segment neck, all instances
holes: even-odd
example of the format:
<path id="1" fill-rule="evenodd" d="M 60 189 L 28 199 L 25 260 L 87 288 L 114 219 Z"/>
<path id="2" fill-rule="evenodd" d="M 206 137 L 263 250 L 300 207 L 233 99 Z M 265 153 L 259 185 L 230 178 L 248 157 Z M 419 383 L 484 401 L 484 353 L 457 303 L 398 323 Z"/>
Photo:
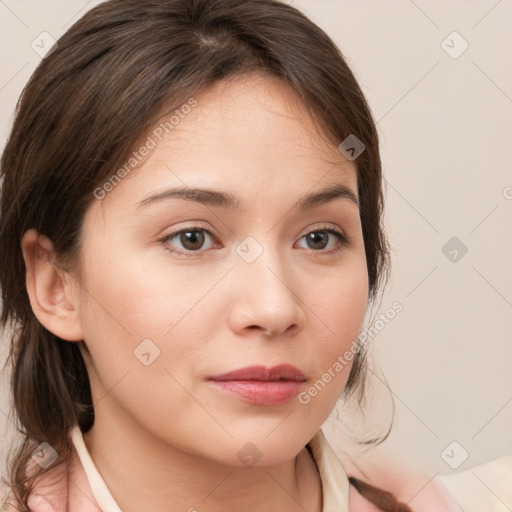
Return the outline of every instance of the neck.
<path id="1" fill-rule="evenodd" d="M 110 408 L 108 422 L 98 409 L 94 425 L 84 436 L 84 441 L 93 460 L 119 506 L 125 512 L 148 510 L 153 512 L 196 511 L 226 512 L 242 510 L 253 512 L 266 512 L 270 510 L 320 512 L 322 507 L 321 481 L 314 461 L 305 447 L 294 459 L 276 466 L 268 467 L 236 467 L 181 450 L 156 438 L 128 417 L 113 415 Z"/>

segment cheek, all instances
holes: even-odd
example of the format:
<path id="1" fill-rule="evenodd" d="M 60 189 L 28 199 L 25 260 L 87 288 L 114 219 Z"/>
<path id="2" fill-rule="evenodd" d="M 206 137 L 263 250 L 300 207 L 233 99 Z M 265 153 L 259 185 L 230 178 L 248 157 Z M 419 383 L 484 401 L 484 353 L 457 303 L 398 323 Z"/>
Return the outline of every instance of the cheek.
<path id="1" fill-rule="evenodd" d="M 338 399 L 348 379 L 354 360 L 359 335 L 363 326 L 368 304 L 368 279 L 365 264 L 355 264 L 345 269 L 340 269 L 338 276 L 325 283 L 322 293 L 317 293 L 315 297 L 315 307 L 311 309 L 309 317 L 310 324 L 315 327 L 311 332 L 311 337 L 316 341 L 309 356 L 311 360 L 316 362 L 315 366 L 317 370 L 315 381 L 309 393 L 313 407 L 321 409 L 320 415 L 328 415 Z"/>
<path id="2" fill-rule="evenodd" d="M 198 271 L 199 266 L 172 264 L 166 260 L 163 248 L 161 257 L 152 260 L 137 257 L 125 251 L 126 256 L 120 259 L 114 251 L 89 258 L 84 266 L 86 278 L 86 302 L 80 310 L 86 343 L 92 356 L 98 377 L 105 388 L 109 388 L 128 371 L 139 371 L 144 364 L 151 361 L 151 368 L 174 370 L 178 366 L 185 368 L 199 357 L 201 351 L 210 339 L 214 338 L 214 329 L 219 320 L 215 297 L 219 292 L 215 287 L 226 271 L 222 268 L 216 268 L 214 272 Z M 109 247 L 116 247 L 115 241 L 109 241 Z"/>
<path id="3" fill-rule="evenodd" d="M 122 258 L 111 250 L 109 254 L 103 255 L 101 259 L 90 262 L 87 270 L 89 294 L 94 298 L 92 306 L 109 324 L 116 323 L 127 334 L 134 339 L 150 337 L 163 337 L 193 309 L 200 305 L 201 299 L 222 275 L 222 269 L 216 269 L 214 274 L 200 270 L 199 266 L 191 264 L 179 264 L 166 260 L 166 254 L 163 248 L 155 247 L 150 252 L 149 257 L 141 257 L 137 250 L 126 250 Z M 112 247 L 116 246 L 115 241 L 109 242 Z"/>
<path id="4" fill-rule="evenodd" d="M 366 268 L 366 262 L 354 257 L 353 261 L 333 272 L 323 280 L 321 289 L 320 286 L 312 297 L 311 318 L 311 323 L 318 326 L 318 338 L 322 343 L 322 352 L 332 357 L 333 351 L 343 350 L 355 339 L 362 329 L 368 305 L 368 276 Z M 323 322 L 313 321 L 315 316 Z"/>
<path id="5" fill-rule="evenodd" d="M 366 273 L 362 274 L 354 273 L 344 281 L 342 290 L 338 292 L 336 298 L 331 304 L 327 306 L 330 319 L 334 330 L 345 345 L 356 339 L 362 328 L 367 310 L 368 300 L 368 291 Z"/>

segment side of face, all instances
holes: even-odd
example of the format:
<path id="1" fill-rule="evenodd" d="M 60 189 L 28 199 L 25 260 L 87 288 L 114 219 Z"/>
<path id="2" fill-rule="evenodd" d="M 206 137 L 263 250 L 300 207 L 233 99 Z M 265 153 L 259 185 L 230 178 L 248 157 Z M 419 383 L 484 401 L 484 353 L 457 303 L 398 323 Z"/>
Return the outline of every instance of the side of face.
<path id="1" fill-rule="evenodd" d="M 368 300 L 368 274 L 358 205 L 342 196 L 301 211 L 293 206 L 304 196 L 339 184 L 358 194 L 356 164 L 345 159 L 335 146 L 319 136 L 289 87 L 276 79 L 252 76 L 218 83 L 196 96 L 197 104 L 152 151 L 142 166 L 122 181 L 101 200 L 95 199 L 85 215 L 81 260 L 82 288 L 68 280 L 66 309 L 45 313 L 39 308 L 37 318 L 64 339 L 84 341 L 84 354 L 90 377 L 97 418 L 110 417 L 133 424 L 160 443 L 228 464 L 241 465 L 237 454 L 246 443 L 252 442 L 262 454 L 261 465 L 273 465 L 294 458 L 330 414 L 349 377 L 351 362 L 341 368 L 335 363 L 350 347 L 362 328 Z M 208 377 L 254 365 L 272 366 L 291 363 L 305 374 L 301 398 L 295 397 L 280 405 L 258 405 L 218 389 Z M 175 187 L 210 189 L 234 195 L 240 203 L 237 210 L 177 197 L 141 202 Z M 344 245 L 329 229 L 339 231 L 350 241 Z M 187 227 L 190 235 L 174 234 Z"/>

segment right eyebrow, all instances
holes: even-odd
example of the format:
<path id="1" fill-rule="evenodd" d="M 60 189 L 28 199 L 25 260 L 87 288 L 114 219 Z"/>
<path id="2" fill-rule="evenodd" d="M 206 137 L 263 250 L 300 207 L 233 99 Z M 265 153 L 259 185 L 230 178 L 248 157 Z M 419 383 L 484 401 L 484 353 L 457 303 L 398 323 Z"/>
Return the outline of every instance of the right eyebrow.
<path id="1" fill-rule="evenodd" d="M 137 209 L 153 203 L 176 198 L 196 202 L 214 207 L 229 208 L 236 210 L 240 208 L 240 199 L 237 199 L 233 194 L 210 189 L 205 189 L 180 187 L 165 190 L 162 192 L 151 195 L 138 203 Z"/>

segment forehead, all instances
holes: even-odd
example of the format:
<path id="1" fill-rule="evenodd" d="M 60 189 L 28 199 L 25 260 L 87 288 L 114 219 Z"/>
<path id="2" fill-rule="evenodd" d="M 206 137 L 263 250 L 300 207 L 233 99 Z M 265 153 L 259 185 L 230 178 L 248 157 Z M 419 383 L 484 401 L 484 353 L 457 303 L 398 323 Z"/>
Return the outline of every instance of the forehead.
<path id="1" fill-rule="evenodd" d="M 327 140 L 326 134 L 322 132 L 309 116 L 305 106 L 290 85 L 275 77 L 253 74 L 216 82 L 196 96 L 197 106 L 188 114 L 182 118 L 169 134 L 163 147 L 182 156 L 192 156 L 195 148 L 218 154 L 219 145 L 227 156 L 247 159 L 256 154 L 261 157 L 265 153 L 283 160 L 305 156 L 311 156 L 312 152 L 324 157 L 328 154 L 333 158 L 342 162 L 343 158 L 336 145 Z M 160 125 L 165 124 L 165 115 L 161 121 Z"/>
<path id="2" fill-rule="evenodd" d="M 194 96 L 195 107 L 185 109 L 176 108 L 166 113 L 141 139 L 140 146 L 151 140 L 152 149 L 143 161 L 107 195 L 108 202 L 123 198 L 130 203 L 137 203 L 151 192 L 157 192 L 169 186 L 194 187 L 237 190 L 236 196 L 253 197 L 257 191 L 280 192 L 281 196 L 300 191 L 307 192 L 316 183 L 326 184 L 345 183 L 357 194 L 357 169 L 355 163 L 346 159 L 338 148 L 309 116 L 306 109 L 290 86 L 278 78 L 251 75 L 220 81 Z"/>

